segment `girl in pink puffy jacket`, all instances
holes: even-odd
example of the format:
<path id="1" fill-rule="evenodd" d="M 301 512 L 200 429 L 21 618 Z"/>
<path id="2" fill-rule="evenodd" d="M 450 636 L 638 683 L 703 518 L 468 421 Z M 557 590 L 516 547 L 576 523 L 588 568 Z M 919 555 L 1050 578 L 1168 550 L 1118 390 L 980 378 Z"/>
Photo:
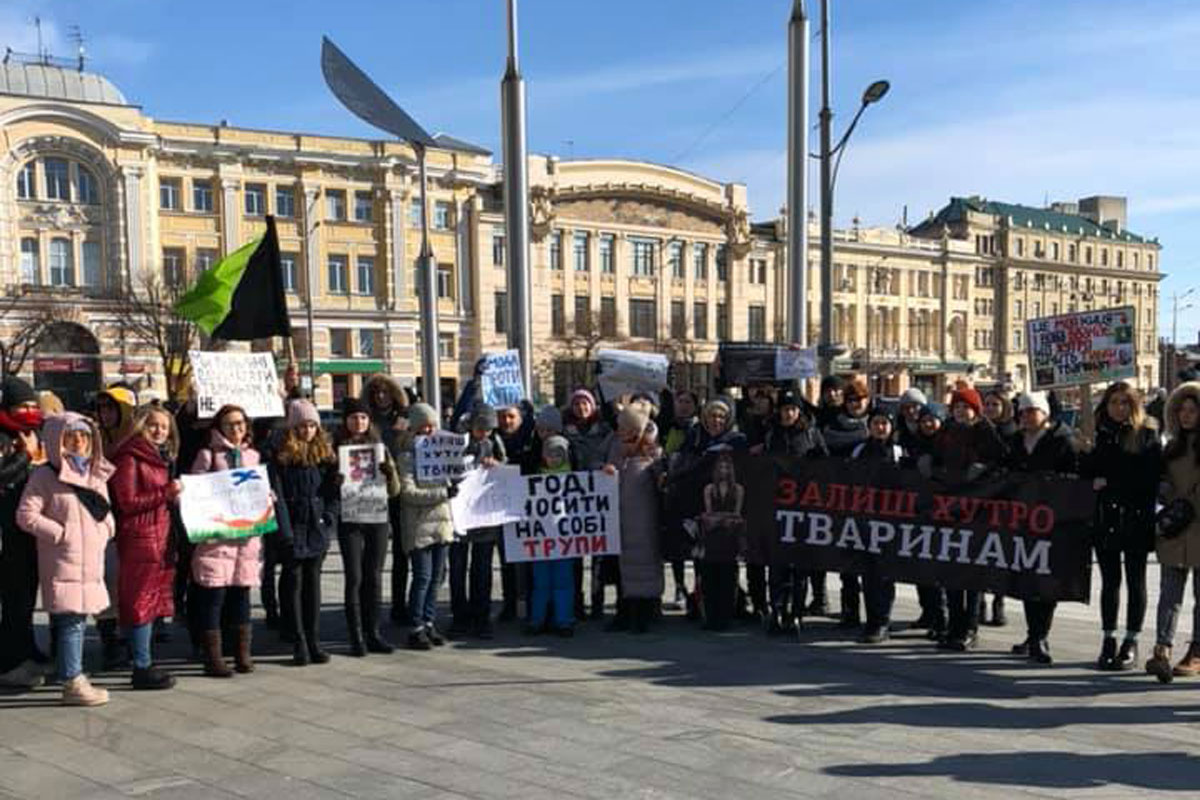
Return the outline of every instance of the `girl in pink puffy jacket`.
<path id="1" fill-rule="evenodd" d="M 99 613 L 111 604 L 104 582 L 106 545 L 115 530 L 106 484 L 114 469 L 101 455 L 99 431 L 93 422 L 73 412 L 48 417 L 42 430 L 49 463 L 32 472 L 17 509 L 17 524 L 36 538 L 43 607 L 49 612 L 56 645 L 63 704 L 93 706 L 107 704 L 108 691 L 92 686 L 82 671 L 82 649 L 87 616 Z"/>

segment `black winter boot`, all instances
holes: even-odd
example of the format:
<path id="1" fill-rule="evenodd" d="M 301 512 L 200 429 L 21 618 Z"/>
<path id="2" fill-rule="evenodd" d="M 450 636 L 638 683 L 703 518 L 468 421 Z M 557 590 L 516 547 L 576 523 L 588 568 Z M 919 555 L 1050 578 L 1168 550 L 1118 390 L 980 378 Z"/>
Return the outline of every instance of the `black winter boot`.
<path id="1" fill-rule="evenodd" d="M 364 639 L 361 612 L 360 608 L 356 603 L 345 607 L 350 655 L 357 658 L 365 657 L 368 651 Z"/>
<path id="2" fill-rule="evenodd" d="M 117 628 L 117 619 L 104 619 L 97 623 L 102 643 L 102 654 L 103 670 L 108 671 L 120 669 L 126 661 L 125 653 L 119 638 Z"/>

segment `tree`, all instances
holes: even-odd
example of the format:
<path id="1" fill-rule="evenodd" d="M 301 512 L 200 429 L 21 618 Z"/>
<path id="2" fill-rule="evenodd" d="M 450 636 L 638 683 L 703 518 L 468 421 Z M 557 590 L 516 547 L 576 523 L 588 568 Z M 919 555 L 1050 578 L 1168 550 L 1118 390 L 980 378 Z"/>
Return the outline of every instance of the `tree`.
<path id="1" fill-rule="evenodd" d="M 704 393 L 708 388 L 706 381 L 713 362 L 713 355 L 705 353 L 701 344 L 686 337 L 673 337 L 662 342 L 659 349 L 668 358 L 672 368 L 672 386 L 676 389 L 686 389 Z"/>
<path id="2" fill-rule="evenodd" d="M 589 310 L 585 316 L 575 316 L 573 329 L 553 338 L 553 347 L 534 364 L 541 381 L 553 380 L 557 392 L 561 393 L 576 386 L 590 386 L 594 383 L 596 354 L 605 344 L 616 344 L 616 337 L 604 335 L 606 321 L 599 311 Z"/>
<path id="3" fill-rule="evenodd" d="M 5 300 L 0 307 L 0 320 L 7 318 L 11 313 L 20 311 L 25 313 L 14 333 L 8 337 L 0 337 L 0 377 L 17 374 L 21 371 L 25 363 L 45 337 L 51 327 L 58 319 L 53 306 L 29 297 L 27 291 L 23 288 Z"/>
<path id="4" fill-rule="evenodd" d="M 183 399 L 191 376 L 188 353 L 200 345 L 200 331 L 194 323 L 177 315 L 173 309 L 186 290 L 182 282 L 166 282 L 158 272 L 148 270 L 140 276 L 130 290 L 121 294 L 117 302 L 117 323 L 133 341 L 155 352 L 160 359 L 169 399 Z"/>

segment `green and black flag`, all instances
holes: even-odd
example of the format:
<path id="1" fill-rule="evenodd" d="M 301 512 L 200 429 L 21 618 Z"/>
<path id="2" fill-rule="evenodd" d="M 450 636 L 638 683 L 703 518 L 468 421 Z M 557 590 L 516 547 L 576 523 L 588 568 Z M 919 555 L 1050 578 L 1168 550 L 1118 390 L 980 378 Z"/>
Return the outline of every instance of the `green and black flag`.
<path id="1" fill-rule="evenodd" d="M 182 297 L 175 306 L 176 313 L 191 321 L 212 338 L 230 341 L 242 341 L 280 336 L 291 337 L 291 328 L 283 284 L 281 259 L 274 217 L 266 216 L 266 232 L 229 254 L 211 269 L 201 275 L 195 286 Z"/>

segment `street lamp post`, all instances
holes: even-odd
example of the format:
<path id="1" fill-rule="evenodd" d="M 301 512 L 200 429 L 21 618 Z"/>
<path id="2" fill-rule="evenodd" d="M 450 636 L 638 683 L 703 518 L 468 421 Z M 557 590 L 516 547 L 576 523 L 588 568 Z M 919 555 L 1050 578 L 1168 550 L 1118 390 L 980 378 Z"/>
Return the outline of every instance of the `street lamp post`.
<path id="1" fill-rule="evenodd" d="M 807 190 L 809 71 L 808 45 L 809 41 L 809 23 L 804 0 L 795 0 L 788 27 L 788 160 L 787 229 L 789 289 L 789 338 L 794 343 L 808 347 L 808 313 L 807 309 L 808 255 Z"/>
<path id="2" fill-rule="evenodd" d="M 1178 313 L 1180 309 L 1180 301 L 1187 298 L 1195 293 L 1197 289 L 1193 287 L 1180 294 L 1173 295 L 1172 300 L 1172 334 L 1171 341 L 1173 355 L 1177 344 Z M 1183 305 L 1183 310 L 1194 307 L 1195 303 L 1194 302 Z"/>
<path id="3" fill-rule="evenodd" d="M 516 0 L 508 0 L 508 56 L 501 86 L 502 121 L 502 142 L 504 165 L 503 197 L 504 201 L 506 242 L 508 261 L 508 300 L 510 312 L 508 331 L 508 345 L 519 352 L 525 390 L 531 398 L 534 391 L 532 373 L 533 350 L 532 339 L 531 278 L 529 240 L 529 197 L 525 89 L 518 62 L 518 35 Z"/>

